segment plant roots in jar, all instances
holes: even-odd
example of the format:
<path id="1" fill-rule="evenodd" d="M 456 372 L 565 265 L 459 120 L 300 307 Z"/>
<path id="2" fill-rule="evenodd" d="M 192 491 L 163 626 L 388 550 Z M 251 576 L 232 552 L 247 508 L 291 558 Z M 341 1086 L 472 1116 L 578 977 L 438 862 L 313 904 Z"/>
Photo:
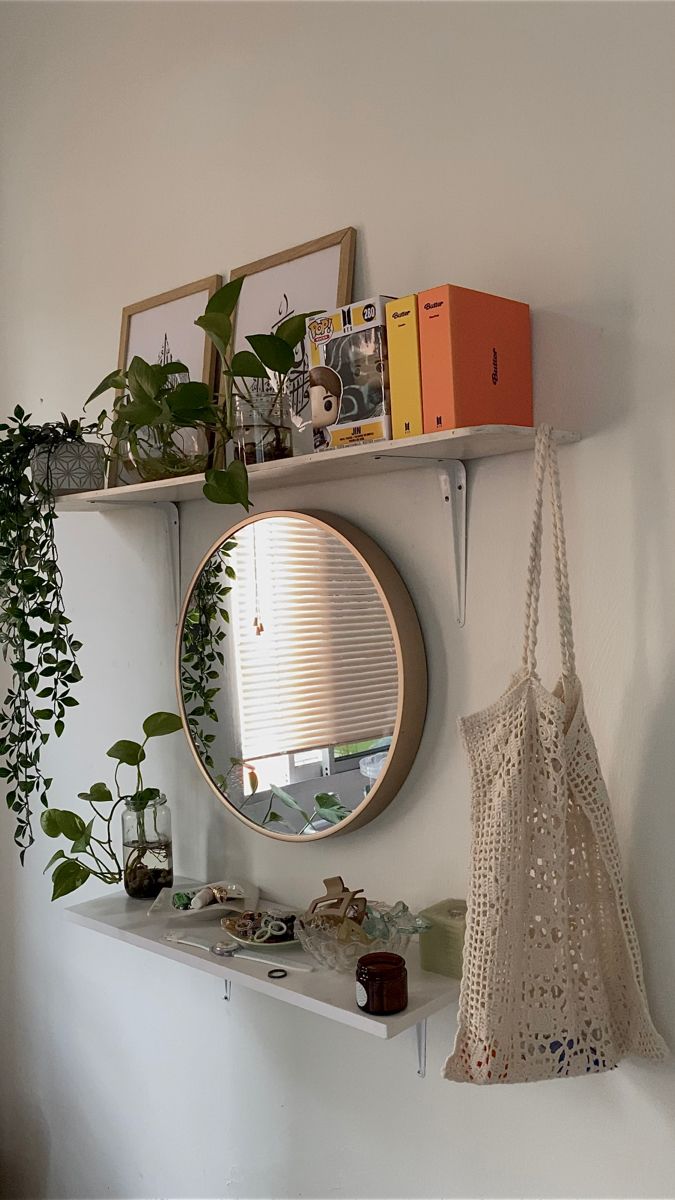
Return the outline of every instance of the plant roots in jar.
<path id="1" fill-rule="evenodd" d="M 138 843 L 130 844 L 124 843 L 124 885 L 127 893 L 131 898 L 146 899 L 155 898 L 163 888 L 173 886 L 173 873 L 171 843 L 162 840 L 139 845 Z"/>

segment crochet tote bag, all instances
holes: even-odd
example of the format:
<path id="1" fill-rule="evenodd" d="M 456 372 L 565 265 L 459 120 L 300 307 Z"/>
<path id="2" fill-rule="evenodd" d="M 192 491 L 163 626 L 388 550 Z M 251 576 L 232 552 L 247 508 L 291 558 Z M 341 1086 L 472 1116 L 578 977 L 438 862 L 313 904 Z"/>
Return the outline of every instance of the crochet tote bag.
<path id="1" fill-rule="evenodd" d="M 549 426 L 537 431 L 535 454 L 535 514 L 530 548 L 523 663 L 507 691 L 488 709 L 459 721 L 472 772 L 472 853 L 458 1031 L 454 1050 L 442 1070 L 448 1080 L 487 1084 L 524 1082 L 605 1071 L 629 1053 L 659 1060 L 667 1051 L 652 1023 L 645 995 L 639 945 L 623 886 L 616 836 L 595 745 L 584 714 L 581 686 L 575 672 L 569 590 L 556 451 Z M 542 686 L 535 667 L 540 584 L 544 480 L 550 474 L 562 676 L 552 694 Z"/>

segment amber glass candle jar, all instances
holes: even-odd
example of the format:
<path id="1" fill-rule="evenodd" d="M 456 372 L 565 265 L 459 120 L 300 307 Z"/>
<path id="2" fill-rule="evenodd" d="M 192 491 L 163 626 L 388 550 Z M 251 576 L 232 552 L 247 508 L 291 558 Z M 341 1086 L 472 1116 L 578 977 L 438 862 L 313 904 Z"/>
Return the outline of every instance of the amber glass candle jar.
<path id="1" fill-rule="evenodd" d="M 375 1015 L 391 1015 L 406 1009 L 408 1001 L 407 974 L 405 961 L 400 955 L 384 952 L 377 952 L 363 956 L 358 960 L 356 968 L 356 996 L 358 1007 L 365 1012 Z"/>

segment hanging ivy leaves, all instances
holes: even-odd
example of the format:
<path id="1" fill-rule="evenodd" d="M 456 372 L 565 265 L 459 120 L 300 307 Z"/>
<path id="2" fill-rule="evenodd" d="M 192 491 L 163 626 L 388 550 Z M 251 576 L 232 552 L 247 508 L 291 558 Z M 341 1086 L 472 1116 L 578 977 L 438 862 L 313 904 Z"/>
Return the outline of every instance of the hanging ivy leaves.
<path id="1" fill-rule="evenodd" d="M 64 729 L 67 709 L 78 704 L 70 691 L 82 679 L 76 656 L 82 644 L 73 637 L 62 597 L 62 578 L 55 539 L 55 503 L 51 488 L 51 457 L 60 445 L 83 441 L 83 434 L 94 430 L 64 416 L 61 422 L 31 426 L 31 417 L 18 405 L 9 419 L 0 424 L 0 646 L 13 674 L 0 713 L 0 777 L 7 781 L 6 803 L 17 819 L 14 836 L 23 863 L 26 851 L 33 842 L 32 809 L 36 803 L 47 806 L 51 779 L 43 777 L 40 754 L 52 731 L 60 737 Z M 37 452 L 46 453 L 46 484 L 33 483 L 30 471 L 32 455 Z"/>
<path id="2" fill-rule="evenodd" d="M 231 539 L 215 552 L 201 571 L 193 592 L 183 630 L 181 654 L 181 688 L 189 732 L 203 762 L 211 771 L 216 769 L 210 750 L 215 735 L 204 722 L 218 723 L 218 716 L 214 703 L 219 690 L 225 660 L 221 646 L 226 636 L 225 626 L 229 621 L 227 598 L 232 589 L 224 580 L 234 577 L 234 570 L 226 561 L 236 543 Z"/>

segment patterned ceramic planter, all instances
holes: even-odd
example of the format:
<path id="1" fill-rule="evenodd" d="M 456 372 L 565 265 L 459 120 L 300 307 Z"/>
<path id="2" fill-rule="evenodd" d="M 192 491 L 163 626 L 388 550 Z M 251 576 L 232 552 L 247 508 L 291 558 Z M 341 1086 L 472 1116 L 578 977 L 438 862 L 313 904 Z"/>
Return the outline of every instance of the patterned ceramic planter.
<path id="1" fill-rule="evenodd" d="M 60 495 L 103 488 L 105 463 L 103 446 L 92 442 L 79 443 L 73 441 L 58 446 L 51 451 L 41 450 L 34 454 L 31 461 L 31 469 L 34 484 L 41 486 L 46 485 L 48 472 L 51 478 L 51 489 L 54 495 Z"/>

